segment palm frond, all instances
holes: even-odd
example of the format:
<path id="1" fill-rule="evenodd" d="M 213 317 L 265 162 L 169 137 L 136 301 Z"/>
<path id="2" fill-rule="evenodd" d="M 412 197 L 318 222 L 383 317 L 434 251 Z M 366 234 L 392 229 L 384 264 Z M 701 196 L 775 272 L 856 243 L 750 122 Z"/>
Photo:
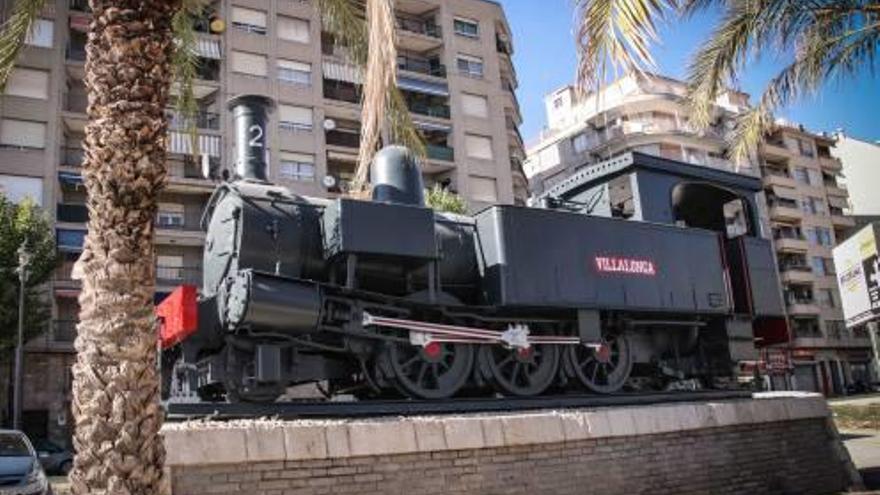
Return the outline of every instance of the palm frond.
<path id="1" fill-rule="evenodd" d="M 15 63 L 35 20 L 43 9 L 47 0 L 15 0 L 11 14 L 0 26 L 0 94 L 4 91 L 9 77 L 14 67 Z"/>
<path id="2" fill-rule="evenodd" d="M 195 96 L 194 84 L 197 77 L 200 63 L 197 48 L 197 36 L 195 30 L 195 22 L 203 13 L 205 7 L 202 0 L 184 0 L 180 8 L 175 14 L 172 20 L 172 29 L 174 33 L 176 46 L 172 56 L 171 64 L 178 90 L 175 102 L 175 108 L 185 126 L 184 130 L 190 138 L 193 155 L 197 155 L 199 151 L 197 127 L 198 102 Z"/>
<path id="3" fill-rule="evenodd" d="M 397 65 L 396 33 L 393 0 L 367 0 L 368 51 L 363 85 L 360 142 L 358 162 L 353 181 L 353 188 L 360 189 L 366 184 L 370 163 L 379 143 L 388 112 L 389 100 L 389 88 L 396 87 L 397 81 Z M 390 138 L 386 128 L 386 140 Z"/>
<path id="4" fill-rule="evenodd" d="M 579 59 L 577 74 L 578 87 L 584 92 L 596 89 L 607 79 L 609 66 L 619 72 L 641 72 L 656 65 L 649 49 L 651 44 L 657 40 L 657 22 L 678 9 L 680 0 L 577 0 L 577 29 L 576 42 Z"/>
<path id="5" fill-rule="evenodd" d="M 754 108 L 739 116 L 731 141 L 730 154 L 734 160 L 741 160 L 750 155 L 773 125 L 772 114 L 774 110 L 805 94 L 813 93 L 825 83 L 835 79 L 841 80 L 853 77 L 865 68 L 872 72 L 877 69 L 880 46 L 880 20 L 870 23 L 858 22 L 859 27 L 847 30 L 834 37 L 820 38 L 819 34 L 811 32 L 804 37 L 814 40 L 813 44 L 804 46 L 796 55 L 795 60 L 770 81 Z M 827 26 L 816 28 L 823 33 Z"/>

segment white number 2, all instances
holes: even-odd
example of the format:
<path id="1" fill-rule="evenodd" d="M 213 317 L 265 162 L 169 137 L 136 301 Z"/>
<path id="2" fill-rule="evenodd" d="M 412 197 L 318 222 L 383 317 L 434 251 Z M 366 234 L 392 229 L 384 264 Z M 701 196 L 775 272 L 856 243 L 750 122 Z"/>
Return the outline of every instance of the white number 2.
<path id="1" fill-rule="evenodd" d="M 263 130 L 261 126 L 255 124 L 249 127 L 248 132 L 252 134 L 252 138 L 250 140 L 248 144 L 251 147 L 264 147 L 261 140 L 263 136 Z"/>

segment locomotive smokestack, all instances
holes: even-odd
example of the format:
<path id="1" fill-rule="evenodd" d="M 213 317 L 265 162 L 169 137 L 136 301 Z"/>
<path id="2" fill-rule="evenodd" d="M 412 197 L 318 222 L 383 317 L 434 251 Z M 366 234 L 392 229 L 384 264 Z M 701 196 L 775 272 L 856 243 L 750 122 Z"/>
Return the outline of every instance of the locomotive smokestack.
<path id="1" fill-rule="evenodd" d="M 408 148 L 401 146 L 387 146 L 378 152 L 375 156 L 371 166 L 371 182 L 373 186 L 372 196 L 375 201 L 424 206 L 424 188 L 422 177 L 417 158 Z"/>
<path id="2" fill-rule="evenodd" d="M 235 130 L 235 157 L 234 170 L 237 178 L 242 179 L 266 182 L 268 178 L 267 122 L 267 116 L 273 105 L 272 99 L 258 95 L 242 95 L 230 99 L 227 103 L 227 107 L 233 114 L 233 119 Z"/>

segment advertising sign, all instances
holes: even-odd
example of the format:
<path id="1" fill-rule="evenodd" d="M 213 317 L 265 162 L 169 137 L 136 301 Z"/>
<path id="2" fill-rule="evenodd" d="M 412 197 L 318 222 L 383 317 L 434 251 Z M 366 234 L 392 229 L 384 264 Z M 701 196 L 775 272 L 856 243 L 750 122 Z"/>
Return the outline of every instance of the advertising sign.
<path id="1" fill-rule="evenodd" d="M 878 259 L 877 234 L 875 225 L 868 225 L 834 249 L 833 254 L 846 324 L 850 328 L 880 318 L 880 257 Z"/>

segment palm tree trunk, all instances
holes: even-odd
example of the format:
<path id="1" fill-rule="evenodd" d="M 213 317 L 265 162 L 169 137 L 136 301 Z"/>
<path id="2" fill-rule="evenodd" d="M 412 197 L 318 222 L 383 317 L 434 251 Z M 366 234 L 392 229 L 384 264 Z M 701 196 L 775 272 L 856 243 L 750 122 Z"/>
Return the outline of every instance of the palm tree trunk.
<path id="1" fill-rule="evenodd" d="M 75 271 L 82 282 L 80 321 L 76 343 L 77 360 L 73 368 L 73 405 L 76 457 L 70 478 L 73 494 L 153 495 L 162 491 L 164 450 L 159 431 L 162 422 L 156 361 L 156 334 L 153 299 L 155 281 L 153 244 L 157 197 L 165 182 L 165 146 L 167 126 L 164 111 L 168 102 L 172 70 L 170 65 L 173 49 L 172 17 L 179 7 L 180 0 L 90 0 L 93 15 L 88 42 L 85 80 L 89 96 L 83 175 L 88 195 L 89 223 L 84 249 Z"/>

